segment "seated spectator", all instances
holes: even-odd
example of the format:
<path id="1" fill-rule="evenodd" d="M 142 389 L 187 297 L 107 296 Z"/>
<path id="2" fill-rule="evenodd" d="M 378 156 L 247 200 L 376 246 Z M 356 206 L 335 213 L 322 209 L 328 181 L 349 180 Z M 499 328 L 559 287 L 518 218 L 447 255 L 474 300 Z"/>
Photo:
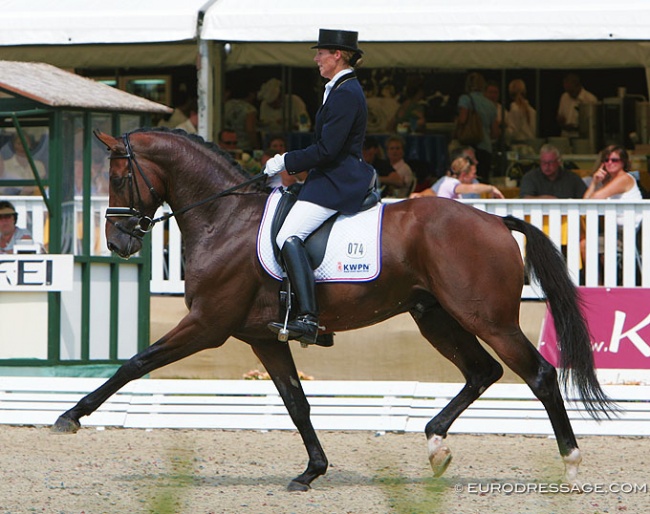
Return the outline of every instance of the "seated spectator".
<path id="1" fill-rule="evenodd" d="M 282 136 L 278 135 L 273 135 L 269 137 L 268 149 L 275 150 L 275 153 L 284 154 L 287 150 L 286 140 Z"/>
<path id="2" fill-rule="evenodd" d="M 247 81 L 243 81 L 236 87 L 230 87 L 232 97 L 225 101 L 224 106 L 224 127 L 234 130 L 237 135 L 239 146 L 244 152 L 252 153 L 253 150 L 261 148 L 258 130 L 258 111 L 253 103 L 257 93 Z"/>
<path id="3" fill-rule="evenodd" d="M 404 139 L 399 136 L 394 135 L 387 138 L 386 143 L 386 153 L 390 164 L 402 179 L 402 186 L 396 187 L 391 186 L 388 190 L 387 196 L 395 198 L 407 198 L 416 185 L 416 177 L 409 165 L 404 160 L 404 156 L 405 144 Z"/>
<path id="4" fill-rule="evenodd" d="M 611 145 L 601 151 L 596 170 L 593 174 L 589 185 L 583 196 L 584 199 L 636 200 L 642 200 L 641 191 L 636 180 L 629 172 L 631 168 L 631 163 L 628 152 L 623 146 Z M 616 220 L 619 230 L 618 236 L 621 237 L 622 233 L 620 229 L 624 223 L 623 215 L 619 215 Z M 583 237 L 580 242 L 582 257 L 584 262 L 586 251 L 586 241 Z M 604 237 L 599 237 L 600 253 L 604 252 Z M 637 230 L 642 220 L 642 214 L 638 213 L 636 219 Z"/>
<path id="5" fill-rule="evenodd" d="M 452 162 L 459 157 L 467 157 L 474 165 L 478 167 L 478 160 L 477 160 L 474 148 L 470 146 L 459 146 L 450 152 L 450 162 Z M 447 170 L 446 174 L 439 178 L 431 187 L 431 188 L 436 194 L 440 186 L 444 181 L 446 176 L 451 176 L 451 170 Z M 478 198 L 482 195 L 475 193 L 465 193 L 463 196 L 464 199 Z M 476 176 L 473 183 L 481 183 Z"/>
<path id="6" fill-rule="evenodd" d="M 27 152 L 23 145 L 18 133 L 14 133 L 8 147 L 9 152 L 3 152 L 3 155 L 9 155 L 5 159 L 0 158 L 0 180 L 35 180 L 33 172 L 28 159 Z M 15 195 L 32 195 L 41 194 L 37 185 L 30 185 L 28 186 L 6 186 L 0 187 L 0 194 L 8 196 Z M 32 156 L 33 161 L 39 176 L 42 180 L 46 178 L 46 171 L 44 163 L 36 159 Z M 31 152 L 35 145 L 34 138 L 29 134 L 25 134 L 25 138 Z"/>
<path id="7" fill-rule="evenodd" d="M 198 124 L 198 105 L 196 99 L 192 99 L 189 104 L 187 108 L 187 119 L 180 123 L 173 128 L 185 130 L 188 133 L 197 134 Z"/>
<path id="8" fill-rule="evenodd" d="M 271 78 L 261 86 L 256 98 L 260 99 L 259 121 L 259 128 L 263 135 L 282 133 L 296 130 L 307 132 L 311 129 L 311 120 L 304 101 L 296 94 L 282 94 L 282 82 L 276 78 Z"/>
<path id="9" fill-rule="evenodd" d="M 239 148 L 238 139 L 237 135 L 235 131 L 231 129 L 222 129 L 218 134 L 217 143 L 219 147 L 226 151 L 231 153 L 235 158 L 237 154 L 241 156 L 241 149 Z"/>
<path id="10" fill-rule="evenodd" d="M 306 179 L 307 172 L 298 173 L 291 175 L 285 170 L 284 170 L 273 177 L 267 179 L 267 186 L 273 188 L 281 186 L 285 187 L 285 188 L 297 182 L 301 183 Z M 278 154 L 284 154 L 287 150 L 285 141 L 282 136 L 271 136 L 268 147 L 264 152 L 261 159 L 261 166 L 263 170 L 268 159 Z"/>
<path id="11" fill-rule="evenodd" d="M 196 106 L 197 102 L 196 98 L 188 96 L 185 92 L 170 116 L 160 120 L 157 125 L 159 127 L 175 128 L 187 121 L 190 116 L 191 106 Z"/>
<path id="12" fill-rule="evenodd" d="M 383 158 L 381 148 L 377 140 L 372 137 L 365 137 L 362 153 L 364 160 L 374 168 L 377 174 L 379 182 L 382 187 L 382 197 L 389 187 L 394 187 L 399 188 L 404 186 L 404 180 L 395 170 L 387 160 Z"/>
<path id="13" fill-rule="evenodd" d="M 390 125 L 391 130 L 400 132 L 400 126 L 406 132 L 417 133 L 421 133 L 425 131 L 426 125 L 425 112 L 426 108 L 424 88 L 424 83 L 422 77 L 418 75 L 412 75 L 407 78 L 402 100 Z"/>
<path id="14" fill-rule="evenodd" d="M 378 93 L 376 94 L 372 91 L 366 91 L 368 113 L 367 134 L 384 134 L 390 132 L 396 111 L 399 107 L 399 103 L 394 92 L 394 87 L 389 82 L 378 87 Z"/>
<path id="15" fill-rule="evenodd" d="M 529 171 L 522 178 L 520 185 L 520 198 L 559 198 L 563 199 L 574 198 L 582 198 L 587 188 L 583 180 L 576 174 L 564 168 L 559 150 L 554 145 L 546 144 L 540 148 L 540 166 Z"/>
<path id="16" fill-rule="evenodd" d="M 513 144 L 520 143 L 525 143 L 532 139 L 536 138 L 536 110 L 531 107 L 526 97 L 526 86 L 523 80 L 519 79 L 515 79 L 510 82 L 508 89 L 511 101 L 510 108 L 505 117 L 506 123 L 506 137 L 509 143 Z"/>
<path id="17" fill-rule="evenodd" d="M 631 168 L 631 163 L 628 152 L 623 146 L 615 145 L 611 145 L 602 150 L 597 168 L 593 174 L 590 183 L 583 196 L 586 199 L 610 199 L 633 200 L 642 200 L 642 195 L 636 180 L 629 172 Z"/>
<path id="18" fill-rule="evenodd" d="M 499 189 L 494 186 L 487 184 L 475 183 L 477 171 L 476 166 L 468 157 L 458 157 L 452 162 L 450 170 L 450 175 L 444 177 L 442 182 L 439 186 L 437 196 L 432 188 L 427 189 L 419 193 L 412 193 L 409 198 L 416 198 L 428 196 L 436 196 L 441 198 L 458 199 L 466 198 L 463 196 L 468 193 L 484 195 L 482 194 L 487 194 L 494 198 L 504 199 L 504 196 Z"/>
<path id="19" fill-rule="evenodd" d="M 3 199 L 0 203 L 0 254 L 13 254 L 15 251 L 15 245 L 23 244 L 32 245 L 34 244 L 31 233 L 27 229 L 16 227 L 18 215 L 13 204 Z"/>

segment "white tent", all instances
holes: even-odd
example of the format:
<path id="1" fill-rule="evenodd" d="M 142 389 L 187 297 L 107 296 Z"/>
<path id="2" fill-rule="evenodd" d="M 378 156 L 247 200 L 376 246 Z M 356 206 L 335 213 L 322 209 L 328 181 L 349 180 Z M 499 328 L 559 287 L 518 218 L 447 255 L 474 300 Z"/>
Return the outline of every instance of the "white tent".
<path id="1" fill-rule="evenodd" d="M 123 43 L 146 43 L 191 40 L 197 36 L 197 21 L 199 10 L 207 0 L 112 0 L 108 2 L 102 2 L 83 0 L 63 0 L 56 2 L 47 0 L 9 1 L 3 0 L 0 3 L 2 26 L 0 33 L 0 45 L 72 45 L 106 43 L 116 44 Z"/>
<path id="2" fill-rule="evenodd" d="M 201 112 L 200 133 L 212 136 L 214 114 L 212 108 L 220 103 L 219 79 L 226 68 L 247 65 L 313 66 L 311 46 L 316 40 L 319 27 L 359 30 L 361 47 L 366 51 L 365 67 L 495 68 L 579 69 L 584 68 L 632 67 L 650 69 L 650 3 L 646 0 L 597 0 L 583 1 L 549 0 L 534 3 L 526 0 L 330 0 L 326 2 L 311 0 L 115 0 L 109 3 L 84 0 L 0 0 L 2 27 L 0 31 L 0 59 L 43 62 L 70 68 L 147 67 L 191 65 L 199 62 L 199 105 Z M 230 51 L 223 57 L 227 42 Z"/>
<path id="3" fill-rule="evenodd" d="M 63 0 L 56 2 L 49 0 L 0 0 L 0 18 L 2 25 L 0 32 L 0 59 L 23 61 L 40 61 L 63 67 L 75 68 L 168 66 L 194 64 L 196 60 L 199 18 L 202 7 L 209 4 L 208 0 L 114 0 L 107 2 L 80 0 Z"/>
<path id="4" fill-rule="evenodd" d="M 312 66 L 311 53 L 305 50 L 316 40 L 319 28 L 336 28 L 360 31 L 360 45 L 366 52 L 365 65 L 371 67 L 400 66 L 407 67 L 556 68 L 647 67 L 650 63 L 650 3 L 645 0 L 626 0 L 615 2 L 599 0 L 585 1 L 548 0 L 536 3 L 518 0 L 503 0 L 488 2 L 481 0 L 331 0 L 324 2 L 309 0 L 219 0 L 207 10 L 201 30 L 200 38 L 230 43 L 232 49 L 226 65 L 284 64 L 296 66 Z"/>

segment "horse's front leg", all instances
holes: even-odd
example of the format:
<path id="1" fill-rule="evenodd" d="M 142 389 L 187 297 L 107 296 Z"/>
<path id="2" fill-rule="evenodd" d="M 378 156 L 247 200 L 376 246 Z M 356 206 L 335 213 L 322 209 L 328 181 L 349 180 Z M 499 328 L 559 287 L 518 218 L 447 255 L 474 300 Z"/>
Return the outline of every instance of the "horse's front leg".
<path id="1" fill-rule="evenodd" d="M 305 491 L 309 490 L 311 482 L 326 472 L 328 466 L 328 462 L 310 419 L 310 406 L 301 385 L 291 352 L 288 344 L 274 341 L 252 344 L 252 348 L 270 375 L 281 396 L 291 418 L 301 436 L 309 457 L 308 465 L 305 471 L 290 482 L 288 486 L 288 491 Z"/>
<path id="2" fill-rule="evenodd" d="M 89 415 L 99 408 L 106 400 L 130 381 L 137 379 L 154 370 L 193 354 L 208 347 L 216 347 L 222 344 L 228 338 L 224 335 L 222 341 L 211 332 L 209 338 L 199 323 L 194 322 L 189 313 L 177 326 L 155 343 L 133 357 L 119 368 L 114 375 L 98 388 L 84 397 L 72 408 L 61 415 L 52 427 L 53 432 L 64 433 L 75 433 L 80 427 L 80 418 Z"/>

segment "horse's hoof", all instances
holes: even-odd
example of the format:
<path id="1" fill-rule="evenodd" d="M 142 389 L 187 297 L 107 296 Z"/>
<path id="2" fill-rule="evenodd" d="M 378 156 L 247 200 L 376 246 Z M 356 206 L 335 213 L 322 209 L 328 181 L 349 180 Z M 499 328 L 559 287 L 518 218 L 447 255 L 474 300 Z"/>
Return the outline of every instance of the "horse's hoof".
<path id="1" fill-rule="evenodd" d="M 288 486 L 287 489 L 288 491 L 293 492 L 297 491 L 300 492 L 305 492 L 310 490 L 310 485 L 306 484 L 292 480 Z"/>
<path id="2" fill-rule="evenodd" d="M 51 432 L 59 434 L 74 434 L 79 430 L 81 426 L 79 422 L 68 418 L 63 416 L 59 416 L 55 423 L 51 428 Z"/>
<path id="3" fill-rule="evenodd" d="M 435 478 L 442 476 L 445 472 L 452 460 L 452 455 L 450 449 L 446 446 L 440 446 L 434 454 L 430 455 L 429 459 L 433 472 Z"/>

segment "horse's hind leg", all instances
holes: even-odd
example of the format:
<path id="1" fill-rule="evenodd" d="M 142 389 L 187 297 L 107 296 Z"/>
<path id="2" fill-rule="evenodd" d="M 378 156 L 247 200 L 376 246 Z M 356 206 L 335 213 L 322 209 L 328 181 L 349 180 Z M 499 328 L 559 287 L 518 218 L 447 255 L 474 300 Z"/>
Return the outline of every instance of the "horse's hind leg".
<path id="1" fill-rule="evenodd" d="M 293 491 L 307 491 L 312 481 L 325 473 L 328 466 L 328 462 L 317 436 L 310 419 L 310 407 L 301 385 L 290 350 L 289 345 L 273 341 L 269 343 L 257 343 L 252 345 L 253 350 L 267 370 L 278 390 L 293 422 L 299 431 L 308 454 L 309 458 L 308 466 L 304 472 L 289 483 L 288 490 Z"/>
<path id="2" fill-rule="evenodd" d="M 411 313 L 424 337 L 445 357 L 457 366 L 466 380 L 465 387 L 424 427 L 428 443 L 429 459 L 435 476 L 442 475 L 451 461 L 451 453 L 448 447 L 442 444 L 451 425 L 487 388 L 502 376 L 503 370 L 500 364 L 481 346 L 476 337 L 468 332 L 439 305 L 415 308 Z"/>
<path id="3" fill-rule="evenodd" d="M 188 315 L 171 331 L 155 343 L 133 357 L 119 368 L 114 375 L 98 388 L 81 399 L 75 406 L 59 416 L 52 428 L 53 432 L 66 433 L 75 433 L 80 427 L 80 418 L 91 414 L 111 396 L 130 381 L 137 379 L 154 370 L 183 358 L 203 349 L 207 346 L 198 346 L 197 341 L 216 340 L 213 332 L 209 338 L 206 334 L 198 333 L 200 325 L 192 321 L 192 316 Z M 210 345 L 216 347 L 218 343 Z M 226 340 L 224 336 L 222 342 Z"/>
<path id="4" fill-rule="evenodd" d="M 559 450 L 565 465 L 565 480 L 570 483 L 576 482 L 579 465 L 582 459 L 557 381 L 557 371 L 551 364 L 546 361 L 518 327 L 516 333 L 509 332 L 505 335 L 485 337 L 485 341 L 490 345 L 508 367 L 521 377 L 544 406 L 553 428 Z"/>

